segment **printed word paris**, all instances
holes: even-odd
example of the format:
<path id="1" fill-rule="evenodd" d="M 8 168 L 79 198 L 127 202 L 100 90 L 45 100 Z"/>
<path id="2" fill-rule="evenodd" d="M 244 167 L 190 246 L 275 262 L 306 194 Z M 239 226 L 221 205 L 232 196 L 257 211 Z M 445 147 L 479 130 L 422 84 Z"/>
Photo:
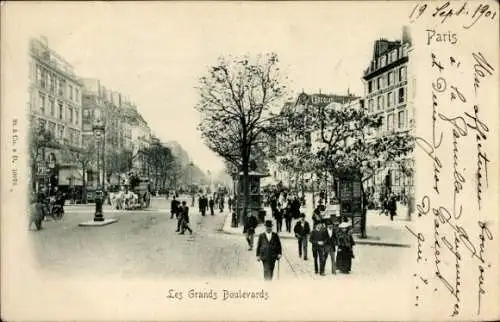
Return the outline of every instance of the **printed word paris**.
<path id="1" fill-rule="evenodd" d="M 427 35 L 427 45 L 431 45 L 431 42 L 436 43 L 449 43 L 453 45 L 457 43 L 458 42 L 458 38 L 457 33 L 453 33 L 450 31 L 444 33 L 438 32 L 435 31 L 437 30 L 426 29 Z"/>

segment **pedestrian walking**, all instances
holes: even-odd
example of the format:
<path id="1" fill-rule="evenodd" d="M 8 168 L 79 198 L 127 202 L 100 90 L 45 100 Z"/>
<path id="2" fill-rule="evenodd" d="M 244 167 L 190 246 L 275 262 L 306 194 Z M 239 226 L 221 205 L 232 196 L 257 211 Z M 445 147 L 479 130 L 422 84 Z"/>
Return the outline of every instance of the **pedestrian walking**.
<path id="1" fill-rule="evenodd" d="M 346 274 L 350 273 L 352 264 L 352 260 L 354 257 L 353 247 L 355 244 L 352 234 L 351 225 L 346 217 L 344 221 L 339 225 L 337 233 L 337 238 L 338 250 L 336 260 L 338 269 L 343 273 Z"/>
<path id="2" fill-rule="evenodd" d="M 279 205 L 274 211 L 273 214 L 274 219 L 275 217 L 276 225 L 276 232 L 279 233 L 282 231 L 283 217 L 282 209 Z"/>
<path id="3" fill-rule="evenodd" d="M 336 274 L 336 257 L 335 255 L 337 243 L 337 236 L 335 230 L 333 221 L 329 218 L 326 222 L 326 230 L 324 230 L 324 236 L 325 244 L 323 250 L 322 266 L 321 271 L 324 272 L 326 263 L 329 256 L 331 260 L 331 270 L 332 274 Z"/>
<path id="4" fill-rule="evenodd" d="M 307 254 L 308 248 L 308 238 L 311 232 L 309 224 L 305 219 L 305 214 L 301 212 L 301 218 L 296 224 L 294 228 L 294 232 L 296 237 L 298 241 L 298 248 L 299 256 L 301 259 L 303 254 L 303 259 L 307 261 L 308 259 L 308 252 Z"/>
<path id="5" fill-rule="evenodd" d="M 213 198 L 211 195 L 209 202 L 210 211 L 212 216 L 214 215 L 214 207 L 215 203 Z"/>
<path id="6" fill-rule="evenodd" d="M 314 211 L 313 212 L 312 218 L 313 224 L 313 229 L 315 228 L 317 224 L 319 224 L 322 220 L 322 219 L 319 207 L 316 207 Z"/>
<path id="7" fill-rule="evenodd" d="M 312 251 L 313 255 L 315 275 L 316 274 L 320 273 L 324 274 L 324 266 L 322 266 L 322 258 L 324 251 L 325 240 L 324 227 L 322 222 L 317 222 L 315 227 L 310 236 L 310 241 L 312 245 Z M 319 271 L 321 267 L 323 267 L 323 271 Z"/>
<path id="8" fill-rule="evenodd" d="M 175 214 L 176 218 L 178 217 L 178 210 L 180 205 L 178 199 L 177 201 L 175 196 L 173 196 L 171 203 L 170 212 L 171 210 L 171 215 L 170 219 L 173 219 Z"/>
<path id="9" fill-rule="evenodd" d="M 208 201 L 206 196 L 204 195 L 203 194 L 200 198 L 200 211 L 203 217 L 204 215 L 205 217 L 208 206 Z"/>
<path id="10" fill-rule="evenodd" d="M 263 262 L 264 278 L 266 280 L 272 280 L 274 272 L 276 261 L 279 261 L 282 255 L 282 248 L 281 244 L 280 239 L 277 233 L 272 232 L 272 221 L 268 219 L 265 223 L 266 231 L 260 234 L 259 236 L 257 248 L 256 250 L 257 260 Z"/>
<path id="11" fill-rule="evenodd" d="M 292 204 L 290 200 L 289 200 L 285 209 L 284 217 L 285 221 L 286 231 L 290 233 L 291 231 L 292 213 Z"/>
<path id="12" fill-rule="evenodd" d="M 231 213 L 232 210 L 232 205 L 233 201 L 230 195 L 228 198 L 228 208 Z"/>
<path id="13" fill-rule="evenodd" d="M 394 216 L 396 216 L 397 206 L 396 200 L 396 196 L 393 194 L 389 197 L 388 202 L 388 211 L 390 215 L 390 220 L 392 221 L 394 220 Z"/>
<path id="14" fill-rule="evenodd" d="M 246 239 L 249 246 L 249 251 L 253 250 L 253 249 L 255 230 L 258 224 L 258 223 L 257 219 L 254 214 L 251 214 L 247 219 L 245 225 L 244 230 L 246 234 Z"/>
<path id="15" fill-rule="evenodd" d="M 224 206 L 225 200 L 224 202 L 224 197 L 221 193 L 219 200 L 219 206 L 220 212 L 221 214 L 224 210 Z"/>
<path id="16" fill-rule="evenodd" d="M 189 208 L 186 203 L 186 201 L 183 201 L 182 204 L 182 211 L 181 215 L 182 219 L 181 232 L 178 234 L 184 234 L 186 229 L 187 230 L 190 232 L 191 235 L 193 233 L 192 230 L 189 225 Z"/>

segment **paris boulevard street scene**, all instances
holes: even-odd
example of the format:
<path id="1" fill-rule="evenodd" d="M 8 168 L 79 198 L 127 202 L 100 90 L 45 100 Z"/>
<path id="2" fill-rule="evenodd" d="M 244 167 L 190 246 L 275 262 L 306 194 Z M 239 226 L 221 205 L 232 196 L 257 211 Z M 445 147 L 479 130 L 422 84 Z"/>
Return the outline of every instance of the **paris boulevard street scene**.
<path id="1" fill-rule="evenodd" d="M 177 74 L 160 69 L 151 73 L 151 61 L 176 68 L 172 61 L 155 56 L 155 43 L 143 39 L 144 55 L 134 67 L 151 76 L 146 82 L 112 76 L 114 53 L 127 51 L 131 43 L 99 44 L 110 71 L 80 53 L 70 50 L 71 44 L 51 43 L 47 36 L 33 37 L 29 42 L 30 200 L 29 233 L 39 268 L 49 274 L 133 277 L 282 280 L 305 279 L 368 279 L 400 273 L 409 252 L 411 235 L 408 231 L 414 215 L 414 128 L 412 40 L 408 26 L 397 26 L 387 35 L 375 34 L 361 44 L 357 38 L 352 46 L 361 48 L 349 63 L 325 64 L 326 73 L 298 83 L 308 72 L 310 60 L 290 55 L 288 50 L 225 53 L 193 59 L 193 68 Z"/>

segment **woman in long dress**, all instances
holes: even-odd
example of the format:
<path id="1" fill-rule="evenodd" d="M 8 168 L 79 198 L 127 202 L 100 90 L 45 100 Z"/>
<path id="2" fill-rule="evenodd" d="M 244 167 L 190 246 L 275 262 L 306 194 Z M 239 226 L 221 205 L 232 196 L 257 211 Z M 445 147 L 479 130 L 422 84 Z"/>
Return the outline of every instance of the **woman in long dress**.
<path id="1" fill-rule="evenodd" d="M 336 260 L 337 264 L 337 268 L 343 273 L 348 274 L 351 270 L 352 262 L 352 258 L 354 258 L 353 247 L 355 243 L 352 235 L 351 226 L 350 222 L 342 222 L 338 227 L 337 237 L 338 241 L 338 250 Z"/>

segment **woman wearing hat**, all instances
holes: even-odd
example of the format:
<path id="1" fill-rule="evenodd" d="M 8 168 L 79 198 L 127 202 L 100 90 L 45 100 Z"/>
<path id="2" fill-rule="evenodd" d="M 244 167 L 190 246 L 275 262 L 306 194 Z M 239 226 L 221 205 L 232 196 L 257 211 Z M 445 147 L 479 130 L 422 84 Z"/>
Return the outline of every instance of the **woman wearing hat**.
<path id="1" fill-rule="evenodd" d="M 337 239 L 338 249 L 336 261 L 337 267 L 342 273 L 348 273 L 351 271 L 352 259 L 354 256 L 353 251 L 353 247 L 355 244 L 352 234 L 351 225 L 347 218 L 344 218 L 343 222 L 339 224 L 337 232 Z"/>

